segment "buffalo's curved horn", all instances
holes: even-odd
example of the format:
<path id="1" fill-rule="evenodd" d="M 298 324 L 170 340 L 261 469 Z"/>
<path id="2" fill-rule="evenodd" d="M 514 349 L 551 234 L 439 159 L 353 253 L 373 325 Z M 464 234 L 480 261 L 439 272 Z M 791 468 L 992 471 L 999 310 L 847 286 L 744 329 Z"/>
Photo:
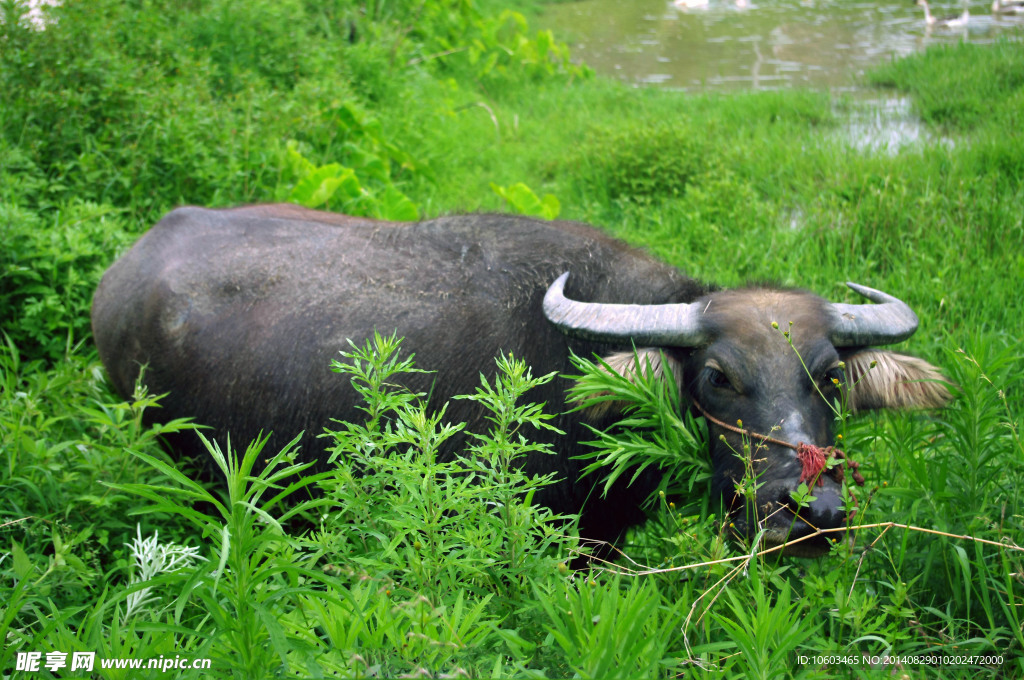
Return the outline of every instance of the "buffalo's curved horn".
<path id="1" fill-rule="evenodd" d="M 893 344 L 903 341 L 913 335 L 918 326 L 918 318 L 908 305 L 899 299 L 886 293 L 851 282 L 846 282 L 848 287 L 877 304 L 854 304 L 832 303 L 833 323 L 830 338 L 835 346 L 840 347 Z"/>
<path id="2" fill-rule="evenodd" d="M 707 339 L 699 324 L 700 311 L 695 304 L 666 304 L 650 305 L 589 303 L 570 300 L 564 296 L 564 287 L 570 272 L 565 272 L 549 286 L 544 298 L 543 307 L 546 318 L 565 334 L 595 341 L 612 342 L 632 342 L 637 345 L 692 347 L 700 344 Z"/>

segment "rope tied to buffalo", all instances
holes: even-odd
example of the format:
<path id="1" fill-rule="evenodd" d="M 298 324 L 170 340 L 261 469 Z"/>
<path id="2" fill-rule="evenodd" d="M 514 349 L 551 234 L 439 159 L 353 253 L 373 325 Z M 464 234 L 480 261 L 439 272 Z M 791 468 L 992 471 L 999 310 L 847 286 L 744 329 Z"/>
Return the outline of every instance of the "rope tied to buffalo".
<path id="1" fill-rule="evenodd" d="M 859 463 L 848 458 L 844 451 L 833 446 L 820 447 L 802 442 L 795 444 L 723 422 L 711 415 L 694 399 L 693 404 L 705 419 L 723 428 L 743 436 L 759 439 L 763 443 L 771 443 L 795 450 L 802 467 L 800 481 L 823 486 L 822 473 L 831 457 L 844 463 L 835 465 L 826 472 L 838 483 L 842 484 L 845 479 L 845 469 L 850 469 L 852 480 L 859 486 L 864 486 L 866 480 L 859 471 Z"/>

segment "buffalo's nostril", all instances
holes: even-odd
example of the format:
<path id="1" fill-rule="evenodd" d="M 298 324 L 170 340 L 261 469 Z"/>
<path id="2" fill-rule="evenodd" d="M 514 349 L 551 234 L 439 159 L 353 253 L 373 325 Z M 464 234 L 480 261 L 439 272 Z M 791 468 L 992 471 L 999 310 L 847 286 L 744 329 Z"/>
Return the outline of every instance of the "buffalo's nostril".
<path id="1" fill-rule="evenodd" d="M 830 479 L 826 479 L 822 486 L 815 486 L 806 490 L 812 499 L 801 504 L 793 497 L 798 485 L 796 477 L 792 476 L 786 480 L 766 484 L 758 490 L 756 527 L 764 531 L 765 540 L 771 543 L 788 543 L 782 554 L 796 556 L 815 556 L 827 552 L 839 537 L 837 533 L 846 525 L 847 517 L 841 486 Z M 748 521 L 743 526 L 743 530 L 750 535 L 754 525 Z M 834 533 L 818 533 L 830 530 Z"/>
<path id="2" fill-rule="evenodd" d="M 844 509 L 844 502 L 838 488 L 827 485 L 823 487 L 817 487 L 810 490 L 815 499 L 802 507 L 797 507 L 796 503 L 791 497 L 788 501 L 789 507 L 806 523 L 815 529 L 830 529 L 842 526 L 846 518 L 846 513 Z"/>

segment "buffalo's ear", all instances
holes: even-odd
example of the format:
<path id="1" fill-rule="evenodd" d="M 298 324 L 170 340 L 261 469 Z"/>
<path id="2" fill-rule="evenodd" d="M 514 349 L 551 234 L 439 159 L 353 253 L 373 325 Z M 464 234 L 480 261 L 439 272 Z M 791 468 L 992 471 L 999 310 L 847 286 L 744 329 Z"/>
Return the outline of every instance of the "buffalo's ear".
<path id="1" fill-rule="evenodd" d="M 922 409 L 939 408 L 947 404 L 951 397 L 947 386 L 948 382 L 938 368 L 919 358 L 878 349 L 867 348 L 844 357 L 848 384 L 850 388 L 850 407 L 853 412 L 875 409 Z"/>
<path id="2" fill-rule="evenodd" d="M 638 348 L 634 351 L 616 353 L 602 358 L 607 369 L 631 381 L 641 375 L 648 377 L 661 378 L 671 373 L 678 389 L 682 389 L 684 368 L 682 363 L 662 348 Z M 586 408 L 582 412 L 585 419 L 593 423 L 610 416 L 618 416 L 625 405 L 625 401 L 608 400 L 598 402 Z"/>

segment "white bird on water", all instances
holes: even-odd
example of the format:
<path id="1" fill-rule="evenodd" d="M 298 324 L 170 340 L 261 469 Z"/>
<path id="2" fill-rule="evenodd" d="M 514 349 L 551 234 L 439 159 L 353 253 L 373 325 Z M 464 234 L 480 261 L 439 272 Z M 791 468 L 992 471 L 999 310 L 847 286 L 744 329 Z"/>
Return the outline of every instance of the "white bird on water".
<path id="1" fill-rule="evenodd" d="M 709 5 L 709 0 L 673 0 L 673 4 L 676 8 L 683 9 L 691 9 L 704 8 Z"/>
<path id="2" fill-rule="evenodd" d="M 952 28 L 964 27 L 968 24 L 970 16 L 966 1 L 961 15 L 952 15 L 940 18 L 936 17 L 932 14 L 927 0 L 917 0 L 916 4 L 923 7 L 925 12 L 925 21 L 927 26 L 934 26 Z"/>
<path id="3" fill-rule="evenodd" d="M 1000 0 L 994 0 L 992 7 L 992 12 L 995 14 L 1024 14 L 1024 1 L 1020 0 L 1011 0 L 1005 3 Z"/>

